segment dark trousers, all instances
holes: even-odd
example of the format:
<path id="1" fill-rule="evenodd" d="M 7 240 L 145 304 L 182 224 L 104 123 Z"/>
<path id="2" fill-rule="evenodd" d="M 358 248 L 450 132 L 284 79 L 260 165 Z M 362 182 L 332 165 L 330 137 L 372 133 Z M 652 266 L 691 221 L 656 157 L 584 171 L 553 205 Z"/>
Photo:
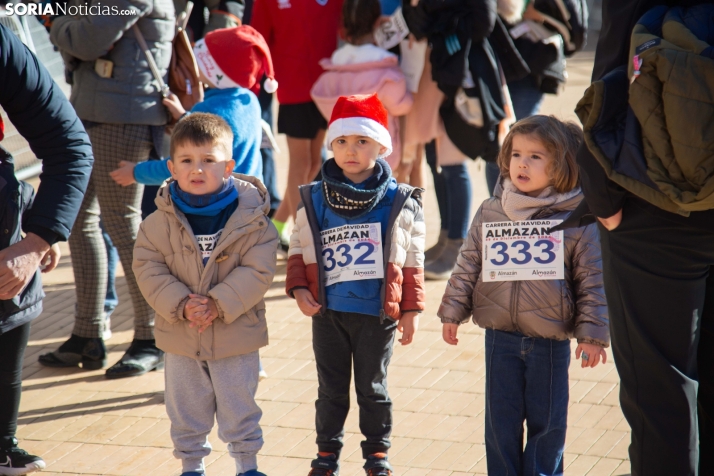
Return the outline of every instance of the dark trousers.
<path id="1" fill-rule="evenodd" d="M 466 163 L 448 166 L 442 166 L 439 171 L 436 154 L 435 140 L 425 145 L 425 153 L 427 162 L 433 174 L 435 191 L 441 220 L 441 230 L 447 230 L 449 239 L 465 239 L 470 224 L 471 182 Z"/>
<path id="2" fill-rule="evenodd" d="M 663 215 L 654 215 L 637 199 L 628 199 L 623 209 L 623 219 L 619 228 L 609 232 L 600 227 L 605 289 L 609 308 L 612 344 L 615 361 L 621 379 L 620 400 L 623 412 L 632 429 L 632 439 L 629 451 L 633 476 L 674 475 L 683 476 L 700 474 L 704 476 L 714 474 L 711 454 L 714 447 L 712 438 L 714 403 L 712 395 L 714 344 L 712 329 L 714 322 L 714 277 L 711 272 L 714 264 L 714 233 L 673 222 Z M 698 472 L 700 443 L 702 450 L 702 468 Z"/>
<path id="3" fill-rule="evenodd" d="M 23 355 L 29 339 L 31 323 L 27 323 L 0 335 L 0 448 L 12 446 L 17 428 L 17 421 L 20 403 L 22 380 L 22 371 Z"/>
<path id="4" fill-rule="evenodd" d="M 528 337 L 518 333 L 487 329 L 486 334 L 486 392 L 485 437 L 488 474 L 492 476 L 512 476 L 527 475 L 554 476 L 563 474 L 563 455 L 565 444 L 569 392 L 568 371 L 570 360 L 570 341 L 558 341 L 550 339 Z M 527 424 L 527 438 L 524 450 L 524 420 Z"/>
<path id="5" fill-rule="evenodd" d="M 318 374 L 318 398 L 316 402 L 316 441 L 320 452 L 335 453 L 338 457 L 343 446 L 344 426 L 350 407 L 350 383 L 353 364 L 359 416 L 360 430 L 366 439 L 361 444 L 363 457 L 380 452 L 387 452 L 391 444 L 389 440 L 392 429 L 392 404 L 387 391 L 387 369 L 392 355 L 395 332 L 397 324 L 389 318 L 380 323 L 380 318 L 376 316 L 327 310 L 324 317 L 313 317 L 313 344 Z"/>

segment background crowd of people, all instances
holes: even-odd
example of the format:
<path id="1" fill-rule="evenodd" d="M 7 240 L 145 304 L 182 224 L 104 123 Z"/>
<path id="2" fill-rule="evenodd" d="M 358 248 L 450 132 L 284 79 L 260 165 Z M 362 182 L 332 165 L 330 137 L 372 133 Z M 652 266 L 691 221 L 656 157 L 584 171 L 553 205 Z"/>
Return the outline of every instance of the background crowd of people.
<path id="1" fill-rule="evenodd" d="M 580 0 L 199 0 L 194 4 L 176 0 L 132 0 L 135 16 L 50 16 L 42 18 L 52 42 L 62 55 L 71 92 L 69 101 L 8 30 L 0 27 L 0 104 L 43 164 L 42 183 L 22 227 L 27 237 L 21 241 L 17 223 L 0 228 L 14 231 L 8 243 L 0 242 L 0 366 L 0 448 L 17 448 L 15 433 L 20 396 L 22 356 L 29 337 L 30 321 L 40 314 L 42 293 L 37 267 L 48 259 L 47 272 L 57 263 L 56 241 L 69 240 L 76 286 L 75 324 L 66 342 L 38 359 L 43 366 L 100 369 L 108 364 L 105 343 L 111 332 L 111 311 L 118 305 L 114 281 L 116 263 L 131 271 L 134 246 L 142 219 L 155 210 L 156 190 L 168 177 L 166 130 L 187 114 L 209 112 L 224 118 L 234 134 L 234 172 L 259 178 L 270 195 L 270 216 L 279 234 L 279 251 L 286 254 L 300 199 L 299 187 L 318 178 L 327 154 L 325 138 L 331 112 L 339 97 L 375 93 L 386 109 L 393 148 L 386 160 L 398 181 L 422 188 L 426 183 L 424 161 L 432 173 L 441 224 L 437 243 L 425 253 L 424 278 L 448 279 L 459 259 L 473 215 L 470 205 L 473 187 L 466 165 L 469 160 L 484 159 L 489 193 L 496 191 L 502 171 L 495 162 L 511 125 L 538 113 L 545 94 L 557 94 L 566 80 L 566 58 L 583 48 L 587 34 L 587 5 Z M 696 449 L 711 447 L 713 430 L 712 295 L 711 210 L 705 206 L 664 209 L 612 177 L 589 147 L 590 130 L 586 127 L 586 142 L 577 155 L 585 201 L 567 219 L 583 226 L 600 219 L 604 281 L 611 323 L 613 351 L 622 381 L 622 408 L 634 432 L 630 452 L 634 474 L 707 474 L 713 453 Z M 664 15 L 640 18 L 655 5 L 698 5 L 699 1 L 653 2 L 604 1 L 603 28 L 596 55 L 593 82 L 630 63 L 629 39 L 634 27 L 657 31 Z M 106 368 L 107 379 L 134 376 L 164 367 L 164 353 L 155 345 L 153 308 L 147 303 L 132 272 L 125 273 L 134 315 L 134 338 L 123 357 Z M 194 49 L 198 80 L 208 88 L 202 101 L 187 108 L 176 95 L 160 90 L 171 69 L 177 23 L 183 22 Z M 711 10 L 692 10 L 680 20 L 703 42 L 714 43 Z M 289 158 L 285 191 L 279 193 L 273 133 L 286 134 Z M 14 184 L 8 153 L 2 159 L 0 193 L 9 193 L 5 183 Z M 19 213 L 30 205 L 30 193 L 17 184 Z M 31 256 L 19 272 L 10 272 L 17 256 Z M 399 40 L 386 43 L 376 32 L 389 30 Z M 704 27 L 690 26 L 690 18 L 703 18 Z M 388 30 L 401 22 L 405 29 Z"/>

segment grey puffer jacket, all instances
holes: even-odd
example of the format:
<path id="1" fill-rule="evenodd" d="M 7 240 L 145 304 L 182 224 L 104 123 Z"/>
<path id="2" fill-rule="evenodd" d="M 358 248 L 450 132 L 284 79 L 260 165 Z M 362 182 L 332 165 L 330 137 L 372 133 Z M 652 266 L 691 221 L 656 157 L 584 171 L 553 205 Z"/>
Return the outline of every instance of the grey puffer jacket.
<path id="1" fill-rule="evenodd" d="M 114 124 L 135 124 L 160 126 L 167 123 L 168 113 L 163 104 L 159 87 L 149 67 L 147 60 L 136 39 L 132 26 L 136 23 L 147 43 L 165 82 L 172 52 L 172 42 L 175 31 L 175 12 L 172 0 L 91 0 L 87 2 L 80 0 L 70 0 L 67 6 L 88 5 L 118 13 L 134 11 L 131 15 L 110 14 L 79 16 L 63 16 L 54 20 L 51 30 L 51 40 L 62 52 L 68 73 L 72 80 L 71 102 L 80 118 L 85 121 Z M 95 71 L 95 61 L 101 57 L 114 63 L 111 78 L 100 77 Z"/>
<path id="2" fill-rule="evenodd" d="M 594 224 L 579 228 L 567 229 L 564 233 L 565 257 L 565 280 L 483 282 L 481 274 L 482 264 L 482 224 L 489 222 L 504 222 L 511 221 L 504 211 L 501 203 L 502 185 L 496 187 L 494 197 L 484 202 L 477 212 L 446 288 L 438 314 L 443 323 L 463 324 L 472 316 L 475 323 L 481 327 L 511 332 L 519 332 L 527 336 L 563 340 L 575 337 L 581 343 L 590 343 L 607 347 L 609 343 L 608 315 L 602 279 L 602 263 L 598 230 Z M 584 197 L 580 194 L 572 198 L 535 213 L 531 218 L 565 219 Z"/>

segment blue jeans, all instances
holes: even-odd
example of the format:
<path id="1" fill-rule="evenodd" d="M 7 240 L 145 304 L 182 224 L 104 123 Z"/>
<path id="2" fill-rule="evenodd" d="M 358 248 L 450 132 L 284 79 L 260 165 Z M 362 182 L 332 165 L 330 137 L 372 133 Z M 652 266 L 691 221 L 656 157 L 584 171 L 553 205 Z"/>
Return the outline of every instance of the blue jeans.
<path id="1" fill-rule="evenodd" d="M 540 108 L 542 104 L 544 95 L 540 90 L 532 76 L 526 78 L 508 83 L 508 87 L 513 105 L 515 117 L 519 120 L 538 114 Z M 500 173 L 499 168 L 496 163 L 488 162 L 486 168 L 486 176 L 489 194 L 492 195 Z"/>
<path id="2" fill-rule="evenodd" d="M 114 309 L 118 304 L 118 297 L 115 285 L 116 275 L 116 269 L 119 258 L 118 252 L 105 228 L 103 223 L 100 218 L 100 225 L 106 249 L 108 261 L 107 263 L 108 273 L 107 288 L 105 297 L 104 308 L 105 311 Z"/>
<path id="3" fill-rule="evenodd" d="M 528 337 L 515 332 L 506 332 L 488 329 L 486 333 L 486 396 L 485 435 L 488 475 L 493 476 L 554 476 L 563 474 L 563 455 L 566 433 L 569 392 L 568 371 L 570 360 L 570 341 L 558 341 L 550 339 Z M 526 420 L 528 430 L 525 451 L 523 447 L 523 424 Z"/>
<path id="4" fill-rule="evenodd" d="M 466 163 L 441 167 L 441 172 L 438 171 L 435 142 L 433 141 L 425 145 L 425 152 L 428 164 L 434 177 L 434 184 L 441 221 L 441 230 L 448 230 L 448 239 L 465 239 L 469 228 L 471 217 L 470 213 L 471 197 L 471 182 Z"/>

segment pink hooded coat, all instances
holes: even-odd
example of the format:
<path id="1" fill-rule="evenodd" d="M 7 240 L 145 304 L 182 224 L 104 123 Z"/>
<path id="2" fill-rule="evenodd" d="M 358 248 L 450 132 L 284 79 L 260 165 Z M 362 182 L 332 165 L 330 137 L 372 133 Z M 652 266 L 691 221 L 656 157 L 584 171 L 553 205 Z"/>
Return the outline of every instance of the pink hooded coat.
<path id="1" fill-rule="evenodd" d="M 388 128 L 392 138 L 393 152 L 386 159 L 393 170 L 400 164 L 402 150 L 398 117 L 408 113 L 413 103 L 413 96 L 407 89 L 405 77 L 398 65 L 398 57 L 385 51 L 381 55 L 377 51 L 377 57 L 382 56 L 382 58 L 374 61 L 376 46 L 366 45 L 359 47 L 345 45 L 334 53 L 332 58 L 320 60 L 320 64 L 325 70 L 313 86 L 311 92 L 311 96 L 324 117 L 329 121 L 334 105 L 340 96 L 376 93 L 388 112 Z M 336 58 L 340 58 L 348 64 L 334 64 Z M 350 55 L 344 55 L 348 50 Z"/>

